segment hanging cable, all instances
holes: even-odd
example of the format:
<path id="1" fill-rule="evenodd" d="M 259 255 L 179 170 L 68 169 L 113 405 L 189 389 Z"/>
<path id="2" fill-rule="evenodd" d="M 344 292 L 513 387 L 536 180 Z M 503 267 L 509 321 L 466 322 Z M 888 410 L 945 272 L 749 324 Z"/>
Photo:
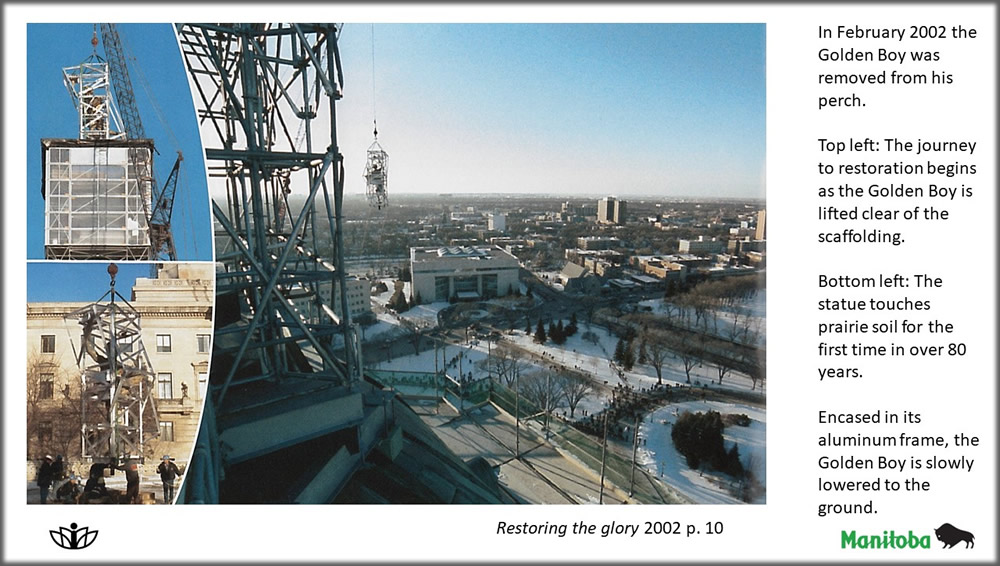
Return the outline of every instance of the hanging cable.
<path id="1" fill-rule="evenodd" d="M 372 62 L 372 105 L 374 141 L 367 151 L 367 162 L 364 175 L 366 182 L 366 193 L 369 204 L 380 210 L 388 204 L 387 181 L 387 154 L 380 145 L 377 139 L 378 132 L 377 127 L 375 65 L 375 45 L 374 22 L 371 28 Z"/>
<path id="2" fill-rule="evenodd" d="M 158 103 L 153 90 L 150 86 L 141 66 L 132 51 L 126 37 L 120 35 L 122 47 L 126 57 L 135 71 L 139 81 L 138 81 L 158 119 L 171 141 L 175 149 L 179 149 L 181 145 L 171 127 L 170 122 L 165 115 Z"/>
<path id="3" fill-rule="evenodd" d="M 377 126 L 376 95 L 376 84 L 375 61 L 375 39 L 374 22 L 371 25 L 371 47 L 372 69 L 372 102 L 373 124 L 373 132 L 376 142 L 378 133 Z"/>

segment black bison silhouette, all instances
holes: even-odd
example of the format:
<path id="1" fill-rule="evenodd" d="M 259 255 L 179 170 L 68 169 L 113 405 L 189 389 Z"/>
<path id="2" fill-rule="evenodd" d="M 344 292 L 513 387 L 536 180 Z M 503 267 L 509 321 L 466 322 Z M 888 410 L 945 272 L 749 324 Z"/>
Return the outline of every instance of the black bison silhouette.
<path id="1" fill-rule="evenodd" d="M 944 543 L 944 548 L 949 548 L 954 547 L 957 543 L 962 541 L 966 542 L 966 548 L 974 547 L 974 536 L 972 533 L 959 529 L 948 523 L 946 523 L 934 530 L 938 540 Z"/>

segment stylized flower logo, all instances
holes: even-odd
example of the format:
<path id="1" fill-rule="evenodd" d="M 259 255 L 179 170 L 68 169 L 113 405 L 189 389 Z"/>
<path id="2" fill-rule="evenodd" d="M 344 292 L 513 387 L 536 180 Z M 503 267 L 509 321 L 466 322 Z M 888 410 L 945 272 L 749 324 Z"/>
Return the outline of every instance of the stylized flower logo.
<path id="1" fill-rule="evenodd" d="M 77 527 L 77 523 L 72 523 L 69 527 L 61 527 L 57 530 L 50 530 L 50 535 L 54 543 L 60 547 L 66 549 L 82 549 L 91 545 L 97 537 L 98 530 L 91 530 L 87 527 Z"/>

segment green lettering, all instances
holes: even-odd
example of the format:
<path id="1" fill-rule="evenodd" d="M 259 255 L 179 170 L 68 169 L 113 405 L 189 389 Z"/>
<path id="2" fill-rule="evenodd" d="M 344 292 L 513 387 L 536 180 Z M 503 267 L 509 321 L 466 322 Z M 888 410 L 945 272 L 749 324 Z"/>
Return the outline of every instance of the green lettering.
<path id="1" fill-rule="evenodd" d="M 848 543 L 852 548 L 856 548 L 856 531 L 852 531 L 848 534 L 846 531 L 842 531 L 841 542 L 842 549 L 847 547 Z"/>

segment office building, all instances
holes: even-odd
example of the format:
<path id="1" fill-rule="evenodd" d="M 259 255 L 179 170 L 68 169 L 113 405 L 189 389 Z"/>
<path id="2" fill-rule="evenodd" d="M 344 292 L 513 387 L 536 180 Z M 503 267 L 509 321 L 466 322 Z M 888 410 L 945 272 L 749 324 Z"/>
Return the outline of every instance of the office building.
<path id="1" fill-rule="evenodd" d="M 427 247 L 410 249 L 413 296 L 420 303 L 455 300 L 470 300 L 487 299 L 506 295 L 519 287 L 519 260 L 510 253 L 496 246 L 464 246 L 460 247 Z"/>

